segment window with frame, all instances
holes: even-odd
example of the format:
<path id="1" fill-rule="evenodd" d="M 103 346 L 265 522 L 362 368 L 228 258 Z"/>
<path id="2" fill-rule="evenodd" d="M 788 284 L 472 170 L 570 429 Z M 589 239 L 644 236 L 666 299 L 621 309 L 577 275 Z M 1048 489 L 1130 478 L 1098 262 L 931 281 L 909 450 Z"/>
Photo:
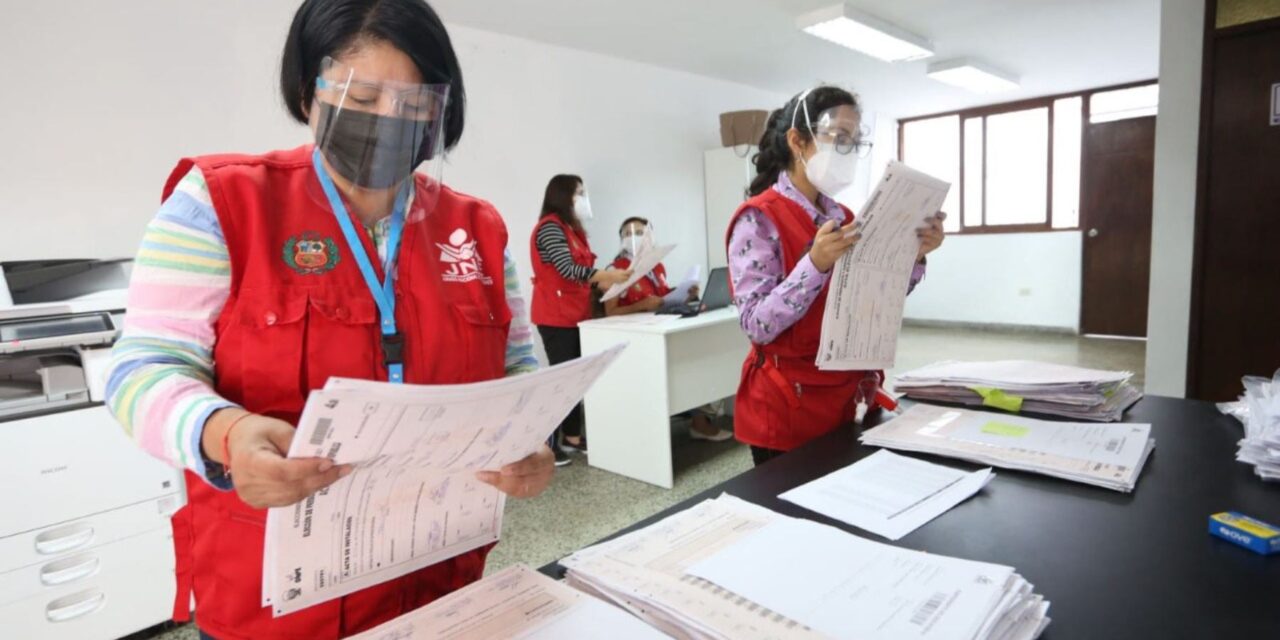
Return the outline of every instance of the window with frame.
<path id="1" fill-rule="evenodd" d="M 1086 124 L 1154 115 L 1157 105 L 1158 87 L 1154 82 L 1137 85 L 1103 89 L 984 107 L 900 121 L 899 157 L 903 162 L 953 184 L 943 209 L 949 214 L 943 228 L 949 233 L 1050 231 L 1079 228 L 1082 150 Z"/>

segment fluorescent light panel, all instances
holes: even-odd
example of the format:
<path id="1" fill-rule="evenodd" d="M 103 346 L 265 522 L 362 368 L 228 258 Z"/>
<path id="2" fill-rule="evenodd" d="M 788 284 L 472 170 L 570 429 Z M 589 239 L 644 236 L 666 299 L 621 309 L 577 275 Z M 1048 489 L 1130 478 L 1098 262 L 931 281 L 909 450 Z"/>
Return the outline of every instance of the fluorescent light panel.
<path id="1" fill-rule="evenodd" d="M 929 41 L 889 23 L 854 9 L 847 2 L 808 13 L 797 19 L 797 26 L 809 34 L 888 62 L 915 60 L 932 56 L 934 52 Z"/>
<path id="2" fill-rule="evenodd" d="M 970 59 L 958 59 L 930 64 L 926 74 L 933 79 L 978 93 L 996 93 L 1016 89 L 1020 86 L 1015 76 Z"/>

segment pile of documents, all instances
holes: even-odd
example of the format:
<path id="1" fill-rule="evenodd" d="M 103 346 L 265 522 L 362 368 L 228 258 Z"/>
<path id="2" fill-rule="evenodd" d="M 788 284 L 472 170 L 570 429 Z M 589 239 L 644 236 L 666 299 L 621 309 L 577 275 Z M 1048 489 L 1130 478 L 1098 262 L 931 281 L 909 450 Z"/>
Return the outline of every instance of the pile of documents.
<path id="1" fill-rule="evenodd" d="M 515 565 L 364 633 L 352 636 L 351 640 L 488 640 L 497 638 L 519 640 L 596 640 L 607 635 L 610 640 L 659 640 L 668 637 L 618 608 L 583 594 L 521 565 Z"/>
<path id="2" fill-rule="evenodd" d="M 729 496 L 721 496 L 614 540 L 585 549 L 563 560 L 569 585 L 618 604 L 665 633 L 681 638 L 766 639 L 852 638 L 865 639 L 975 639 L 1026 640 L 1036 638 L 1048 624 L 1048 604 L 1010 567 L 929 554 L 866 540 L 828 526 L 785 516 Z"/>
<path id="3" fill-rule="evenodd" d="M 1150 436 L 1151 425 L 1128 423 L 1108 424 L 1047 421 L 1002 414 L 917 404 L 885 423 L 863 432 L 859 438 L 862 443 L 874 446 L 933 454 L 1006 468 L 1033 472 L 1124 492 L 1131 492 L 1156 442 Z"/>
<path id="4" fill-rule="evenodd" d="M 291 458 L 327 457 L 340 465 L 353 464 L 352 473 L 295 505 L 269 509 L 265 533 L 262 599 L 277 617 L 384 582 L 497 541 L 501 530 L 505 495 L 474 477 L 477 470 L 496 470 L 538 451 L 555 428 L 623 349 L 619 347 L 529 374 L 466 385 L 418 386 L 335 378 L 309 396 L 287 455 Z"/>
<path id="5" fill-rule="evenodd" d="M 957 403 L 996 408 L 1016 413 L 1024 411 L 1091 421 L 1119 421 L 1126 410 L 1143 397 L 1142 393 L 1129 382 L 1133 374 L 1129 372 L 1114 372 L 1032 361 L 1009 360 L 985 362 L 940 362 L 899 375 L 895 378 L 894 389 L 912 399 Z"/>
<path id="6" fill-rule="evenodd" d="M 1280 480 L 1280 371 L 1272 379 L 1248 375 L 1243 380 L 1245 392 L 1238 401 L 1218 405 L 1223 412 L 1238 418 L 1244 427 L 1244 438 L 1240 441 L 1236 460 L 1255 466 L 1255 473 L 1265 480 L 1275 481 Z"/>

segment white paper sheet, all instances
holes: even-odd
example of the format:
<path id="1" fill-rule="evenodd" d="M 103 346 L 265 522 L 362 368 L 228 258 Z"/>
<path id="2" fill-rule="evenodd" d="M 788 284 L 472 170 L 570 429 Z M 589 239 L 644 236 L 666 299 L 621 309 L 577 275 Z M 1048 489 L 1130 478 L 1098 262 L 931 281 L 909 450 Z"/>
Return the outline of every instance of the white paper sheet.
<path id="1" fill-rule="evenodd" d="M 823 320 L 817 364 L 823 370 L 870 370 L 891 368 L 894 364 L 897 340 L 911 274 L 919 249 L 917 230 L 940 209 L 951 185 L 897 162 L 891 162 L 858 218 L 863 238 L 838 260 L 832 272 Z"/>
<path id="2" fill-rule="evenodd" d="M 783 493 L 778 497 L 809 509 L 893 540 L 898 540 L 981 490 L 995 476 L 989 468 L 968 473 L 947 467 L 880 450 L 854 464 Z"/>
<path id="3" fill-rule="evenodd" d="M 632 275 L 624 283 L 613 285 L 601 298 L 602 302 L 610 300 L 619 296 L 642 278 L 646 276 L 674 249 L 676 245 L 664 245 L 645 252 L 635 259 L 631 265 Z"/>
<path id="4" fill-rule="evenodd" d="M 323 457 L 355 467 L 349 476 L 293 506 L 270 509 L 267 519 L 262 600 L 281 616 L 403 575 L 498 540 L 505 501 L 500 491 L 473 478 L 475 470 L 494 470 L 534 453 L 624 347 L 620 346 L 535 373 L 474 384 L 441 386 L 400 385 L 338 378 L 309 397 L 289 452 L 290 458 Z"/>
<path id="5" fill-rule="evenodd" d="M 687 272 L 685 276 L 675 288 L 664 297 L 664 304 L 685 304 L 690 298 L 690 291 L 701 283 L 701 265 L 694 264 Z"/>
<path id="6" fill-rule="evenodd" d="M 520 640 L 596 640 L 606 632 L 609 640 L 656 640 L 668 637 L 617 608 L 572 589 L 522 565 L 515 565 L 364 633 L 353 636 L 350 640 L 486 640 L 497 638 Z"/>
<path id="7" fill-rule="evenodd" d="M 1016 575 L 1010 567 L 939 556 L 868 541 L 831 527 L 791 518 L 775 521 L 691 567 L 689 572 L 835 638 L 900 640 L 914 638 L 972 640 L 985 625 Z"/>

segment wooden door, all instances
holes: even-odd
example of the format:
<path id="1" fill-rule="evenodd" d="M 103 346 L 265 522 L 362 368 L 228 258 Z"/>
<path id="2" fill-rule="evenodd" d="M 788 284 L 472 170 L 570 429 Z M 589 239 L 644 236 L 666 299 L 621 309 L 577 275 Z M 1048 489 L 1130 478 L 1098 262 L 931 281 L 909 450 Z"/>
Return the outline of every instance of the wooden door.
<path id="1" fill-rule="evenodd" d="M 1271 376 L 1280 366 L 1280 127 L 1270 123 L 1271 92 L 1280 79 L 1280 19 L 1227 31 L 1221 29 L 1211 41 L 1206 136 L 1207 154 L 1202 156 L 1202 207 L 1198 220 L 1188 390 L 1192 397 L 1221 401 L 1235 398 L 1242 391 L 1240 379 L 1245 375 Z"/>
<path id="2" fill-rule="evenodd" d="M 1081 322 L 1081 333 L 1145 338 L 1147 326 L 1155 137 L 1155 117 L 1143 117 L 1086 125 L 1083 150 L 1082 189 L 1083 266 Z"/>

